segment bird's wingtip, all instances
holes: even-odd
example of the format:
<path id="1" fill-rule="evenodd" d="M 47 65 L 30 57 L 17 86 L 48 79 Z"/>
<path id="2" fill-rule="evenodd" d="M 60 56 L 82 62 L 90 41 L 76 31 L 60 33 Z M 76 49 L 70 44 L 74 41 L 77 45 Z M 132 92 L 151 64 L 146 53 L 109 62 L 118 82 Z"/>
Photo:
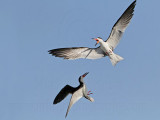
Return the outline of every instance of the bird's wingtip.
<path id="1" fill-rule="evenodd" d="M 48 50 L 48 53 L 51 54 L 52 52 L 52 50 Z"/>
<path id="2" fill-rule="evenodd" d="M 58 103 L 55 99 L 53 102 L 53 105 Z"/>
<path id="3" fill-rule="evenodd" d="M 66 119 L 67 115 L 67 113 L 65 116 Z"/>

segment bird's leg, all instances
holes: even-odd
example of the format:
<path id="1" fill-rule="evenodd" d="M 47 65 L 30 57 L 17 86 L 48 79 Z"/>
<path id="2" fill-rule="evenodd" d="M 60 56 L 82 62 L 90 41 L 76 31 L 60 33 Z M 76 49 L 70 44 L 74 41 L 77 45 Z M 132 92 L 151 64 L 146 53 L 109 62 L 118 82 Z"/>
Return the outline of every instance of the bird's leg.
<path id="1" fill-rule="evenodd" d="M 106 52 L 106 55 L 109 56 L 108 52 Z"/>
<path id="2" fill-rule="evenodd" d="M 108 52 L 106 52 L 107 56 L 112 55 L 112 50 L 108 50 Z"/>
<path id="3" fill-rule="evenodd" d="M 90 92 L 92 91 L 88 91 L 87 95 L 94 94 Z"/>

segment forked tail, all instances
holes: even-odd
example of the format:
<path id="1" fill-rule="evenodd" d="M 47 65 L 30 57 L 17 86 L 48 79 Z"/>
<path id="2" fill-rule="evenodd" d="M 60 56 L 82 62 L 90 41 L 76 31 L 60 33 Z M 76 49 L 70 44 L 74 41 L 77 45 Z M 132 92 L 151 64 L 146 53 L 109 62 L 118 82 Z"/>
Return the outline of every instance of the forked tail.
<path id="1" fill-rule="evenodd" d="M 114 66 L 120 61 L 124 59 L 125 58 L 123 58 L 120 56 L 114 53 L 111 55 L 109 55 L 110 60 L 113 66 Z"/>

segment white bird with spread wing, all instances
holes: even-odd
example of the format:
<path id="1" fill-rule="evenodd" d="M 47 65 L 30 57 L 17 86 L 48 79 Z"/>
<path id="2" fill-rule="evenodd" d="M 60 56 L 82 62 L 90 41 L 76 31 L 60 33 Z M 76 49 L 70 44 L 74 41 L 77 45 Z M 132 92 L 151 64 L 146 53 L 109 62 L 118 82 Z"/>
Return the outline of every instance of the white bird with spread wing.
<path id="1" fill-rule="evenodd" d="M 113 66 L 115 66 L 119 61 L 123 60 L 123 58 L 113 52 L 116 47 L 118 44 L 124 32 L 131 20 L 131 19 L 133 16 L 134 9 L 136 4 L 136 0 L 125 10 L 125 11 L 118 20 L 113 27 L 111 32 L 110 35 L 106 41 L 103 41 L 103 39 L 99 37 L 93 39 L 97 41 L 97 43 L 100 43 L 100 46 L 96 48 L 80 47 L 63 48 L 53 49 L 48 51 L 49 53 L 56 57 L 61 57 L 65 59 L 77 59 L 81 58 L 90 59 L 98 59 L 106 56 L 110 56 L 109 57 Z"/>

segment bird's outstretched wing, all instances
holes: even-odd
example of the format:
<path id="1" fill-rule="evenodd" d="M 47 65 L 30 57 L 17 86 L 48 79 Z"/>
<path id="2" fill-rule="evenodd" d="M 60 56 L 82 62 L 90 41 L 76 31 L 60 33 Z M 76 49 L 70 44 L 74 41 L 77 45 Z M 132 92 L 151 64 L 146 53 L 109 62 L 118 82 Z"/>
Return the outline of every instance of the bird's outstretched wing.
<path id="1" fill-rule="evenodd" d="M 119 42 L 122 36 L 130 21 L 133 15 L 134 9 L 136 4 L 136 0 L 125 10 L 125 11 L 114 25 L 110 34 L 109 39 L 108 37 L 107 42 L 110 46 L 112 50 L 115 49 Z"/>
<path id="2" fill-rule="evenodd" d="M 53 49 L 48 51 L 49 53 L 50 54 L 51 54 L 56 57 L 61 57 L 65 59 L 77 59 L 81 58 L 90 59 L 98 59 L 103 57 L 107 55 L 99 48 L 101 47 L 95 48 L 79 47 L 72 47 L 70 48 L 63 48 Z"/>
<path id="3" fill-rule="evenodd" d="M 65 118 L 66 116 L 67 118 L 67 115 L 69 111 L 73 104 L 79 100 L 79 99 L 83 97 L 83 94 L 82 89 L 84 88 L 80 88 L 80 89 L 73 93 L 72 97 L 71 97 L 69 105 L 67 110 Z"/>
<path id="4" fill-rule="evenodd" d="M 61 89 L 61 90 L 56 97 L 53 102 L 53 104 L 56 104 L 60 102 L 70 93 L 72 94 L 74 92 L 75 88 L 71 87 L 73 86 L 67 85 L 65 87 Z"/>

